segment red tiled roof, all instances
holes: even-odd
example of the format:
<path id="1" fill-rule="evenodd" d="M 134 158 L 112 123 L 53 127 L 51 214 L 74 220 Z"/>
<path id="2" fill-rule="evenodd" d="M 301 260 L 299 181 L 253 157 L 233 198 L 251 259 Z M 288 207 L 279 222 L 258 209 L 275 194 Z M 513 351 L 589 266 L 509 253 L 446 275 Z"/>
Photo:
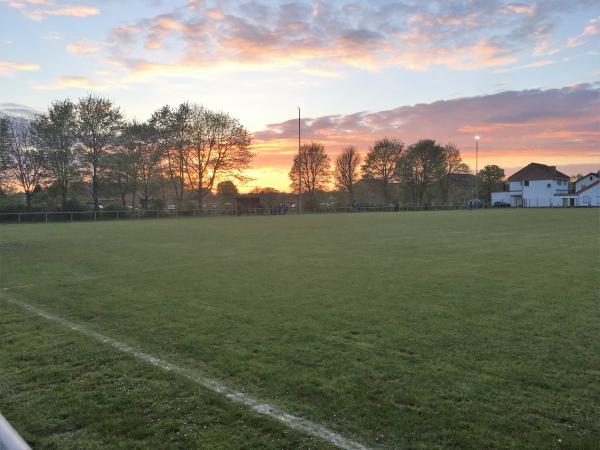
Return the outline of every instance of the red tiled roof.
<path id="1" fill-rule="evenodd" d="M 508 178 L 508 181 L 524 181 L 547 180 L 561 179 L 566 180 L 570 180 L 569 176 L 556 170 L 556 166 L 549 166 L 538 163 L 531 163 Z"/>

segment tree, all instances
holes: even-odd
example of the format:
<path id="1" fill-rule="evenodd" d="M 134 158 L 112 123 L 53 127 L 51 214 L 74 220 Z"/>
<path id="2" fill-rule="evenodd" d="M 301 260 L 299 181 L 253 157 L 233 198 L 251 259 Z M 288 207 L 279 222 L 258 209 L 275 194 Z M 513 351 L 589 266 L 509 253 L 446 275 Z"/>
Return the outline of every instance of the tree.
<path id="1" fill-rule="evenodd" d="M 354 186 L 358 180 L 359 176 L 358 170 L 360 162 L 360 156 L 356 150 L 352 147 L 348 147 L 337 157 L 334 175 L 336 185 L 338 188 L 347 192 L 350 206 L 354 204 Z"/>
<path id="2" fill-rule="evenodd" d="M 87 97 L 80 99 L 77 107 L 78 113 L 78 131 L 79 139 L 87 155 L 87 160 L 92 172 L 92 194 L 95 211 L 99 209 L 98 192 L 99 173 L 102 168 L 103 158 L 107 149 L 116 144 L 122 124 L 122 115 L 119 109 L 113 105 L 111 101 L 105 98 L 90 95 Z"/>
<path id="3" fill-rule="evenodd" d="M 301 190 L 309 195 L 309 202 L 314 202 L 316 191 L 324 188 L 329 182 L 331 173 L 330 168 L 330 160 L 323 145 L 315 142 L 302 145 L 299 153 L 294 156 L 293 164 L 289 174 L 292 191 L 297 193 Z"/>
<path id="4" fill-rule="evenodd" d="M 141 187 L 143 196 L 143 204 L 145 208 L 149 205 L 151 187 L 152 183 L 160 174 L 160 166 L 163 156 L 163 152 L 160 143 L 160 139 L 155 128 L 149 123 L 138 124 L 136 135 L 140 143 L 138 149 L 139 153 L 138 166 L 138 182 Z"/>
<path id="5" fill-rule="evenodd" d="M 249 168 L 254 155 L 250 149 L 252 139 L 250 133 L 240 124 L 238 120 L 223 112 L 214 112 L 194 104 L 192 108 L 189 142 L 189 147 L 186 152 L 185 169 L 189 188 L 196 193 L 196 197 L 199 207 L 202 207 L 204 197 L 211 192 L 218 181 L 225 179 L 234 179 L 241 182 L 249 180 L 242 173 Z"/>
<path id="6" fill-rule="evenodd" d="M 361 168 L 364 178 L 376 182 L 381 188 L 385 203 L 390 203 L 390 184 L 400 181 L 397 169 L 397 164 L 403 153 L 404 149 L 404 145 L 396 139 L 384 138 L 375 143 L 369 151 Z"/>
<path id="7" fill-rule="evenodd" d="M 45 176 L 44 163 L 44 158 L 42 153 L 37 145 L 37 139 L 35 131 L 30 122 L 21 119 L 13 118 L 4 119 L 2 145 L 2 162 L 3 166 L 2 171 L 8 182 L 17 184 L 22 188 L 25 194 L 27 207 L 31 208 L 32 197 L 35 191 L 44 180 Z"/>
<path id="8" fill-rule="evenodd" d="M 503 169 L 496 165 L 487 165 L 482 169 L 480 170 L 478 175 L 479 181 L 479 193 L 483 197 L 487 199 L 487 201 L 491 201 L 491 193 L 500 188 L 504 180 L 505 176 L 504 169 Z"/>
<path id="9" fill-rule="evenodd" d="M 178 205 L 182 202 L 185 189 L 185 185 L 187 154 L 190 144 L 189 140 L 190 138 L 192 118 L 192 107 L 187 103 L 181 103 L 177 109 L 171 109 L 168 105 L 163 107 L 153 115 L 151 120 L 159 135 L 162 149 L 166 158 L 166 167 L 168 176 L 174 188 L 176 198 Z"/>
<path id="10" fill-rule="evenodd" d="M 0 191 L 4 192 L 8 176 L 7 170 L 8 156 L 8 117 L 0 115 Z"/>
<path id="11" fill-rule="evenodd" d="M 414 203 L 422 204 L 425 195 L 430 185 L 439 180 L 444 170 L 445 160 L 445 149 L 433 140 L 429 139 L 419 141 L 408 148 L 399 165 L 399 172 L 402 180 L 406 182 L 411 189 Z"/>
<path id="12" fill-rule="evenodd" d="M 221 204 L 223 205 L 231 202 L 235 197 L 239 195 L 238 189 L 232 181 L 228 180 L 226 181 L 222 181 L 217 184 L 217 195 Z"/>
<path id="13" fill-rule="evenodd" d="M 126 195 L 131 194 L 132 197 L 131 206 L 135 206 L 135 201 L 139 178 L 140 166 L 144 147 L 148 144 L 146 140 L 144 125 L 138 123 L 134 121 L 124 126 L 115 146 L 110 149 L 106 155 L 104 165 L 106 173 L 106 180 L 118 186 L 120 194 L 122 206 L 127 207 Z"/>
<path id="14" fill-rule="evenodd" d="M 53 102 L 49 108 L 47 113 L 38 117 L 33 123 L 44 158 L 46 172 L 50 182 L 54 184 L 60 196 L 63 211 L 67 206 L 70 184 L 80 176 L 81 158 L 81 153 L 77 145 L 78 126 L 76 105 L 72 101 L 66 100 Z"/>
<path id="15" fill-rule="evenodd" d="M 440 169 L 440 178 L 439 176 L 441 200 L 442 204 L 448 203 L 451 175 L 454 174 L 469 174 L 469 169 L 468 165 L 462 162 L 459 149 L 452 144 L 448 144 L 443 148 L 444 159 Z"/>

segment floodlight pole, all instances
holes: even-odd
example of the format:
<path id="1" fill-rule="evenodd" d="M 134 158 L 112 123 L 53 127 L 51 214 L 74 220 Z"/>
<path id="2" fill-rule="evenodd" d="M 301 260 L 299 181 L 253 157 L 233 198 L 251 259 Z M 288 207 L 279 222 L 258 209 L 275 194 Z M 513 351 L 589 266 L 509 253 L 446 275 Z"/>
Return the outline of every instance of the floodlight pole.
<path id="1" fill-rule="evenodd" d="M 299 163 L 298 167 L 299 173 L 298 172 L 299 180 L 299 214 L 302 214 L 302 167 L 301 144 L 301 109 L 298 105 L 298 151 Z"/>
<path id="2" fill-rule="evenodd" d="M 479 207 L 478 203 L 478 196 L 479 192 L 478 187 L 479 187 L 478 172 L 478 145 L 480 137 L 481 136 L 475 136 L 476 148 L 476 170 L 475 177 L 476 175 L 475 184 L 475 197 L 474 195 L 477 204 L 476 207 Z"/>

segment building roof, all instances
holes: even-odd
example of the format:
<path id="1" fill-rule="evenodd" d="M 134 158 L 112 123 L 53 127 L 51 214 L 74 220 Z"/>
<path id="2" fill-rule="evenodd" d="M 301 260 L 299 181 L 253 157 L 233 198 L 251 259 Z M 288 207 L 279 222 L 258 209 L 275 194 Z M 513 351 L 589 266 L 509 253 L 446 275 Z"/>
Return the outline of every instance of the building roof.
<path id="1" fill-rule="evenodd" d="M 599 174 L 594 172 L 591 172 L 581 177 L 580 179 L 576 180 L 576 182 L 578 182 L 582 181 L 591 176 L 598 178 L 600 178 L 600 176 Z"/>
<path id="2" fill-rule="evenodd" d="M 578 195 L 583 192 L 587 190 L 592 188 L 597 185 L 600 184 L 600 180 L 596 180 L 596 181 L 584 187 L 576 193 Z"/>
<path id="3" fill-rule="evenodd" d="M 508 182 L 521 181 L 550 180 L 558 179 L 569 180 L 569 176 L 558 171 L 555 166 L 549 166 L 538 163 L 531 163 L 508 178 Z"/>

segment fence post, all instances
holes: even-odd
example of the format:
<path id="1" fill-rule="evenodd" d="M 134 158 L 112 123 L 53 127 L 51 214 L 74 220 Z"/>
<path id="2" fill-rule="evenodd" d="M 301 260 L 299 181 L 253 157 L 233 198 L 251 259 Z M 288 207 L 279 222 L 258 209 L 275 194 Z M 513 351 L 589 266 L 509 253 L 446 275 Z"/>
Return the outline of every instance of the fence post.
<path id="1" fill-rule="evenodd" d="M 97 218 L 96 215 L 96 211 L 94 211 L 94 220 L 95 222 Z"/>
<path id="2" fill-rule="evenodd" d="M 21 224 L 21 215 L 22 214 L 18 213 L 18 224 Z"/>
<path id="3" fill-rule="evenodd" d="M 48 214 L 46 211 L 45 216 L 45 223 L 48 223 Z"/>
<path id="4" fill-rule="evenodd" d="M 117 209 L 116 214 L 116 219 L 118 222 L 119 218 L 119 212 Z"/>
<path id="5" fill-rule="evenodd" d="M 157 212 L 157 219 L 160 218 L 160 209 L 158 209 Z"/>
<path id="6" fill-rule="evenodd" d="M 73 222 L 73 214 L 71 211 L 70 216 L 70 221 Z"/>

